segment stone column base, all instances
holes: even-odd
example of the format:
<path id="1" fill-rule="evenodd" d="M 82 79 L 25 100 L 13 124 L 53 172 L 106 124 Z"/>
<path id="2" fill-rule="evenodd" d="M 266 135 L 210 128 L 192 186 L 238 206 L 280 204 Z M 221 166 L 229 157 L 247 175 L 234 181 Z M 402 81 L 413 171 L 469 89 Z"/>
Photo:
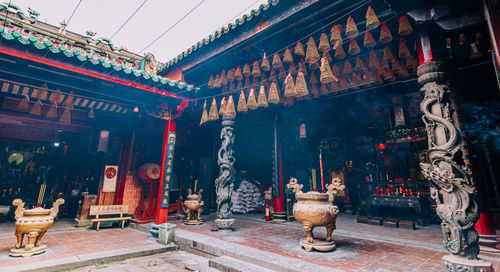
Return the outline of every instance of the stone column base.
<path id="1" fill-rule="evenodd" d="M 286 212 L 274 212 L 273 214 L 273 218 L 272 222 L 275 223 L 283 223 L 287 222 L 287 217 Z"/>
<path id="2" fill-rule="evenodd" d="M 442 257 L 443 267 L 443 272 L 456 272 L 458 271 L 463 272 L 493 272 L 492 264 L 486 261 L 478 259 L 472 260 L 461 257 L 454 255 L 446 255 Z"/>
<path id="3" fill-rule="evenodd" d="M 235 221 L 234 217 L 229 219 L 217 219 L 215 220 L 215 224 L 217 228 L 218 231 L 232 231 Z"/>
<path id="4" fill-rule="evenodd" d="M 479 238 L 479 242 L 481 253 L 485 252 L 497 254 L 500 254 L 500 250 L 496 248 L 497 244 L 499 243 L 498 236 L 496 235 L 481 235 L 480 233 Z"/>

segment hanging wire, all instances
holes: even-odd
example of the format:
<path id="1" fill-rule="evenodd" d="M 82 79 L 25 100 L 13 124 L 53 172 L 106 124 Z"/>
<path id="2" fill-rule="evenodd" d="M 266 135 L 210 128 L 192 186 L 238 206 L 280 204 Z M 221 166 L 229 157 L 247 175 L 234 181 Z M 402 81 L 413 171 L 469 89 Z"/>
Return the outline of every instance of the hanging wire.
<path id="1" fill-rule="evenodd" d="M 204 2 L 207 0 L 203 0 L 201 1 L 187 13 L 182 17 L 175 23 L 150 43 L 140 51 L 137 53 L 139 54 L 141 53 L 155 43 L 172 29 L 179 23 L 195 10 L 198 7 Z"/>
<path id="2" fill-rule="evenodd" d="M 68 22 L 67 22 L 65 27 L 66 27 L 70 24 L 69 23 L 73 17 L 73 16 L 83 0 L 79 0 L 78 4 L 77 5 L 71 14 L 68 20 Z"/>
<path id="3" fill-rule="evenodd" d="M 129 16 L 127 20 L 119 27 L 109 39 L 111 40 L 114 36 L 118 34 L 122 29 L 135 15 L 145 4 L 148 0 L 144 0 L 140 6 L 133 12 L 131 16 Z"/>

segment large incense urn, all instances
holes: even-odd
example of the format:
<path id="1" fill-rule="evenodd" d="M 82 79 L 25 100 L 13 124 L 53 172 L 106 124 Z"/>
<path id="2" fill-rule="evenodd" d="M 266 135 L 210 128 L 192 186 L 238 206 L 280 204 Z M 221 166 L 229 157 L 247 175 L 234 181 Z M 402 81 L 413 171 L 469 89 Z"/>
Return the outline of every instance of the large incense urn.
<path id="1" fill-rule="evenodd" d="M 184 222 L 184 224 L 191 225 L 198 225 L 203 223 L 203 220 L 201 218 L 201 214 L 203 209 L 204 203 L 201 199 L 202 199 L 202 195 L 203 189 L 199 190 L 198 194 L 194 193 L 191 192 L 191 189 L 188 189 L 188 193 L 187 200 L 184 201 L 184 209 L 186 213 L 186 218 Z"/>
<path id="2" fill-rule="evenodd" d="M 52 225 L 58 213 L 60 205 L 64 204 L 65 200 L 61 198 L 54 201 L 52 209 L 46 209 L 39 207 L 32 209 L 24 209 L 25 203 L 20 199 L 14 200 L 12 204 L 17 207 L 15 214 L 15 234 L 17 238 L 17 243 L 13 249 L 11 249 L 10 255 L 15 257 L 20 256 L 25 257 L 29 257 L 35 254 L 40 254 L 46 251 L 46 245 L 40 245 L 42 237 Z M 24 235 L 28 237 L 26 245 L 22 247 Z"/>
<path id="3" fill-rule="evenodd" d="M 345 186 L 340 184 L 340 179 L 336 178 L 333 179 L 331 184 L 327 186 L 327 193 L 310 192 L 304 193 L 301 190 L 303 186 L 298 183 L 296 178 L 291 178 L 290 182 L 286 187 L 293 189 L 297 201 L 293 206 L 293 214 L 296 220 L 301 223 L 306 234 L 307 238 L 301 240 L 300 245 L 307 251 L 314 249 L 318 251 L 330 251 L 335 249 L 335 244 L 332 238 L 332 233 L 336 226 L 336 220 L 339 210 L 337 206 L 333 204 L 335 196 L 339 191 L 343 191 Z M 313 229 L 318 226 L 325 226 L 327 230 L 327 234 L 326 239 L 314 238 Z"/>

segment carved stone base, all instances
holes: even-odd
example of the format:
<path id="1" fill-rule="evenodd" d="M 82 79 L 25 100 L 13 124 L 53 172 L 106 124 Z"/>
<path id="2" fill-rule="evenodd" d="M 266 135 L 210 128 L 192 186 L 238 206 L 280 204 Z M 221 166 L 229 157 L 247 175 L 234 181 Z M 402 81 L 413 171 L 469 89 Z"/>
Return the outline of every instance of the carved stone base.
<path id="1" fill-rule="evenodd" d="M 185 220 L 184 223 L 186 225 L 198 225 L 203 224 L 203 220 L 195 220 L 191 219 L 193 220 Z"/>
<path id="2" fill-rule="evenodd" d="M 216 227 L 217 225 L 217 230 L 220 231 L 232 231 L 235 221 L 234 217 L 230 219 L 216 219 L 215 222 Z"/>
<path id="3" fill-rule="evenodd" d="M 74 221 L 73 225 L 76 227 L 87 227 L 92 225 L 91 219 L 81 219 L 75 218 Z"/>
<path id="4" fill-rule="evenodd" d="M 300 243 L 301 247 L 305 249 L 308 253 L 309 252 L 313 249 L 318 250 L 316 251 L 326 252 L 334 250 L 336 246 L 333 240 L 329 242 L 324 239 L 314 239 L 312 243 L 309 243 L 306 238 L 305 238 L 300 241 Z"/>
<path id="5" fill-rule="evenodd" d="M 287 222 L 286 217 L 286 212 L 274 212 L 273 214 L 273 218 L 272 223 L 279 223 L 277 224 L 285 223 Z"/>
<path id="6" fill-rule="evenodd" d="M 486 261 L 477 259 L 473 260 L 468 259 L 454 255 L 446 255 L 442 257 L 443 267 L 443 271 L 446 272 L 493 272 L 492 264 Z"/>
<path id="7" fill-rule="evenodd" d="M 18 249 L 14 248 L 12 248 L 10 252 L 10 256 L 15 257 L 30 257 L 34 255 L 41 254 L 45 252 L 48 246 L 42 245 L 41 246 L 35 247 L 31 250 L 27 250 L 23 247 Z"/>
<path id="8" fill-rule="evenodd" d="M 485 252 L 492 253 L 500 254 L 500 250 L 496 248 L 499 243 L 498 236 L 496 235 L 481 235 L 480 233 L 479 237 L 479 241 L 480 249 L 481 253 Z"/>

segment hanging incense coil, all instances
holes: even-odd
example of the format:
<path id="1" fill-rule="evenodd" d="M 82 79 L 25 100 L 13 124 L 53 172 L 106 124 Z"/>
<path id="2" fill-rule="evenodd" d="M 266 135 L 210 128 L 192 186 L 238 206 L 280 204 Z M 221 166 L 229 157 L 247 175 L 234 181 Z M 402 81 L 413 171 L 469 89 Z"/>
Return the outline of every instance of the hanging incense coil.
<path id="1" fill-rule="evenodd" d="M 360 49 L 355 39 L 351 39 L 348 51 L 349 56 L 350 55 L 355 55 L 359 53 L 360 51 Z"/>
<path id="2" fill-rule="evenodd" d="M 233 95 L 229 95 L 226 106 L 225 112 L 225 116 L 232 117 L 234 118 L 236 115 L 235 105 L 234 102 Z"/>
<path id="3" fill-rule="evenodd" d="M 263 59 L 261 63 L 261 69 L 264 71 L 269 71 L 271 67 L 270 68 L 270 64 L 268 58 L 267 59 L 265 52 L 264 55 Z"/>
<path id="4" fill-rule="evenodd" d="M 64 101 L 63 106 L 65 107 L 69 107 L 67 108 L 73 109 L 73 99 L 74 97 L 73 92 L 70 92 Z"/>
<path id="5" fill-rule="evenodd" d="M 209 120 L 207 110 L 206 108 L 207 102 L 205 99 L 204 103 L 202 115 L 200 122 L 200 126 L 201 125 Z M 89 114 L 90 116 L 90 113 Z"/>
<path id="6" fill-rule="evenodd" d="M 29 114 L 37 116 L 40 116 L 41 114 L 41 112 L 42 104 L 40 100 L 39 100 L 33 105 L 32 109 L 31 109 Z"/>
<path id="7" fill-rule="evenodd" d="M 250 81 L 250 77 L 247 77 L 245 80 L 244 87 L 243 87 L 245 90 L 249 90 L 251 87 Z"/>
<path id="8" fill-rule="evenodd" d="M 29 100 L 28 96 L 25 95 L 20 101 L 17 107 L 20 110 L 24 110 L 22 111 L 28 110 L 29 106 L 28 104 Z"/>
<path id="9" fill-rule="evenodd" d="M 341 33 L 342 29 L 342 25 L 338 24 L 336 24 L 332 27 L 331 32 L 331 36 L 330 40 L 333 45 L 336 45 L 337 43 L 342 44 L 342 40 L 343 41 Z"/>
<path id="10" fill-rule="evenodd" d="M 343 69 L 342 73 L 345 74 L 351 74 L 352 72 L 352 67 L 349 61 L 347 59 L 344 63 Z"/>
<path id="11" fill-rule="evenodd" d="M 335 81 L 336 79 L 331 70 L 329 64 L 328 60 L 326 58 L 322 58 L 322 64 L 320 69 L 321 73 L 320 76 L 320 82 L 323 83 L 329 83 Z"/>
<path id="12" fill-rule="evenodd" d="M 381 26 L 380 38 L 380 42 L 385 44 L 391 42 L 393 38 L 391 33 L 389 29 L 386 24 L 386 22 L 383 22 Z"/>
<path id="13" fill-rule="evenodd" d="M 53 119 L 57 118 L 57 105 L 56 101 L 53 101 L 51 107 L 50 106 L 48 113 L 47 111 L 46 117 L 49 118 Z"/>
<path id="14" fill-rule="evenodd" d="M 288 97 L 290 98 L 286 98 L 283 103 L 284 105 L 288 107 L 293 105 L 294 103 L 294 98 L 292 97 Z"/>
<path id="15" fill-rule="evenodd" d="M 297 96 L 297 92 L 293 77 L 292 77 L 291 73 L 289 73 L 285 80 L 285 84 L 284 97 L 288 98 L 291 97 L 295 97 Z"/>
<path id="16" fill-rule="evenodd" d="M 341 45 L 337 47 L 335 51 L 335 56 L 334 54 L 335 59 L 340 60 L 344 59 L 346 56 L 345 52 L 342 46 Z"/>
<path id="17" fill-rule="evenodd" d="M 217 103 L 215 98 L 214 97 L 209 111 L 209 115 L 208 117 L 211 121 L 219 119 L 219 116 L 217 107 Z"/>
<path id="18" fill-rule="evenodd" d="M 320 94 L 323 95 L 327 95 L 329 92 L 329 90 L 326 84 L 325 83 L 321 83 L 320 88 Z"/>
<path id="19" fill-rule="evenodd" d="M 265 86 L 267 89 L 269 86 L 269 84 L 267 79 L 265 73 L 262 73 L 260 84 Z"/>
<path id="20" fill-rule="evenodd" d="M 391 82 L 395 81 L 395 78 L 393 74 L 390 69 L 385 69 L 384 72 L 384 80 Z"/>
<path id="21" fill-rule="evenodd" d="M 364 73 L 362 79 L 363 77 L 363 82 L 365 87 L 367 88 L 371 86 L 370 85 L 373 81 L 373 75 L 371 71 L 367 69 Z"/>
<path id="22" fill-rule="evenodd" d="M 260 88 L 257 100 L 257 106 L 260 107 L 264 107 L 264 108 L 268 107 L 268 102 L 266 97 L 265 88 L 262 84 L 260 87 Z"/>
<path id="23" fill-rule="evenodd" d="M 339 87 L 337 82 L 333 82 L 329 84 L 330 86 L 329 90 L 330 90 L 331 93 L 337 93 L 339 89 Z"/>
<path id="24" fill-rule="evenodd" d="M 384 49 L 383 53 L 383 57 L 382 62 L 385 63 L 391 63 L 394 58 L 394 57 L 389 47 L 387 45 Z"/>
<path id="25" fill-rule="evenodd" d="M 329 63 L 332 63 L 333 60 L 328 52 L 324 52 L 323 55 L 323 57 L 327 59 Z"/>
<path id="26" fill-rule="evenodd" d="M 88 118 L 93 119 L 95 118 L 95 116 L 93 108 L 91 108 L 88 114 Z M 207 118 L 208 121 L 208 114 L 206 118 Z"/>
<path id="27" fill-rule="evenodd" d="M 68 107 L 66 107 L 63 112 L 60 119 L 59 120 L 60 123 L 67 124 L 71 124 L 71 109 Z"/>
<path id="28" fill-rule="evenodd" d="M 253 79 L 251 87 L 253 88 L 257 88 L 260 84 L 260 81 L 257 76 L 253 76 Z"/>
<path id="29" fill-rule="evenodd" d="M 398 34 L 402 36 L 405 36 L 411 34 L 413 30 L 411 25 L 408 20 L 406 16 L 401 16 L 399 19 L 399 23 Z"/>
<path id="30" fill-rule="evenodd" d="M 320 42 L 318 46 L 318 50 L 321 52 L 326 52 L 330 50 L 331 49 L 329 41 L 327 36 L 323 31 L 320 37 Z"/>
<path id="31" fill-rule="evenodd" d="M 227 77 L 227 81 L 230 83 L 234 81 L 235 68 L 234 70 L 234 68 L 229 70 L 228 69 Z"/>
<path id="32" fill-rule="evenodd" d="M 297 73 L 297 70 L 292 61 L 290 64 L 289 70 L 289 74 L 290 72 L 293 76 L 294 75 Z"/>
<path id="33" fill-rule="evenodd" d="M 303 72 L 306 76 L 307 72 L 307 69 L 303 59 L 302 58 L 299 62 L 299 71 Z"/>
<path id="34" fill-rule="evenodd" d="M 214 76 L 212 75 L 211 74 L 207 85 L 209 89 L 215 88 L 214 87 Z"/>
<path id="35" fill-rule="evenodd" d="M 224 69 L 222 72 L 219 81 L 220 79 L 220 85 L 224 85 L 223 86 L 227 85 L 227 80 L 226 75 Z"/>
<path id="36" fill-rule="evenodd" d="M 242 90 L 243 88 L 242 82 L 243 81 L 239 80 L 236 87 L 236 90 Z"/>
<path id="37" fill-rule="evenodd" d="M 369 66 L 370 68 L 374 68 L 374 69 L 378 67 L 379 61 L 375 53 L 374 54 L 374 50 L 371 50 L 369 58 Z"/>
<path id="38" fill-rule="evenodd" d="M 234 77 L 236 80 L 241 81 L 243 78 L 243 76 L 240 66 L 238 66 L 235 72 Z"/>
<path id="39" fill-rule="evenodd" d="M 227 103 L 226 101 L 226 97 L 223 97 L 221 101 L 219 111 L 219 115 L 223 116 L 224 115 L 225 115 Z"/>
<path id="40" fill-rule="evenodd" d="M 375 71 L 375 84 L 377 85 L 381 85 L 383 82 L 383 78 L 385 73 L 385 69 L 383 67 L 381 63 L 379 63 L 379 65 Z"/>
<path id="41" fill-rule="evenodd" d="M 353 90 L 354 89 L 359 89 L 359 86 L 361 82 L 361 79 L 358 73 L 356 72 L 354 72 L 352 76 L 351 85 Z"/>
<path id="42" fill-rule="evenodd" d="M 417 63 L 416 59 L 411 55 L 407 57 L 406 62 L 406 66 L 409 71 L 411 70 L 413 74 L 414 73 L 415 73 L 417 69 L 418 64 Z"/>
<path id="43" fill-rule="evenodd" d="M 237 112 L 247 112 L 248 110 L 247 104 L 246 101 L 245 94 L 243 90 L 242 89 L 238 100 Z"/>
<path id="44" fill-rule="evenodd" d="M 291 55 L 291 50 L 288 48 L 287 48 L 284 53 L 283 56 L 283 63 L 291 63 L 293 60 L 292 53 Z"/>
<path id="45" fill-rule="evenodd" d="M 379 20 L 371 6 L 369 6 L 366 15 L 366 28 L 368 29 L 372 29 L 377 28 L 380 24 Z"/>
<path id="46" fill-rule="evenodd" d="M 217 74 L 214 80 L 213 87 L 216 88 L 217 88 L 221 87 L 220 78 L 221 77 Z"/>
<path id="47" fill-rule="evenodd" d="M 405 39 L 400 39 L 399 47 L 399 51 L 398 54 L 399 58 L 407 58 L 410 54 L 410 52 L 404 40 Z"/>
<path id="48" fill-rule="evenodd" d="M 230 93 L 234 92 L 235 88 L 235 83 L 236 82 L 232 81 L 228 84 L 229 86 L 229 93 Z"/>
<path id="49" fill-rule="evenodd" d="M 340 90 L 347 90 L 349 88 L 349 84 L 346 78 L 346 75 L 342 75 L 342 77 L 340 81 Z"/>
<path id="50" fill-rule="evenodd" d="M 397 59 L 395 57 L 392 62 L 391 69 L 392 73 L 395 75 L 399 75 L 399 74 L 401 70 L 400 64 L 399 63 Z"/>
<path id="51" fill-rule="evenodd" d="M 355 38 L 358 34 L 358 30 L 356 25 L 352 17 L 350 15 L 347 21 L 346 28 L 346 30 L 345 35 L 350 38 Z"/>
<path id="52" fill-rule="evenodd" d="M 252 73 L 248 64 L 247 63 L 244 65 L 243 72 L 243 76 L 245 77 L 249 77 Z"/>
<path id="53" fill-rule="evenodd" d="M 284 67 L 281 67 L 280 70 L 278 77 L 279 80 L 283 82 L 286 80 L 286 76 Z"/>
<path id="54" fill-rule="evenodd" d="M 375 46 L 376 44 L 376 42 L 373 36 L 370 31 L 366 31 L 365 33 L 363 46 L 367 48 L 370 48 Z"/>
<path id="55" fill-rule="evenodd" d="M 309 83 L 312 85 L 314 85 L 318 83 L 318 81 L 315 74 L 314 75 L 314 71 L 311 71 L 311 73 Z"/>
<path id="56" fill-rule="evenodd" d="M 407 70 L 406 65 L 405 65 L 401 62 L 399 66 L 400 68 L 400 70 L 398 76 L 402 78 L 408 77 L 409 75 L 408 71 Z"/>
<path id="57" fill-rule="evenodd" d="M 307 49 L 305 58 L 305 62 L 308 63 L 317 62 L 320 58 L 320 56 L 313 37 L 311 35 L 307 43 Z"/>
<path id="58" fill-rule="evenodd" d="M 258 107 L 257 104 L 256 99 L 255 88 L 251 88 L 248 96 L 247 105 L 248 109 L 253 110 L 257 108 Z"/>
<path id="59" fill-rule="evenodd" d="M 333 64 L 331 69 L 332 73 L 336 78 L 340 77 L 340 71 L 339 67 L 335 64 Z"/>
<path id="60" fill-rule="evenodd" d="M 283 64 L 282 63 L 280 56 L 278 53 L 275 53 L 273 57 L 272 67 L 276 69 L 277 69 L 281 68 Z"/>
<path id="61" fill-rule="evenodd" d="M 278 104 L 280 101 L 279 94 L 276 82 L 272 82 L 270 86 L 269 91 L 268 102 L 272 104 Z"/>
<path id="62" fill-rule="evenodd" d="M 270 73 L 269 80 L 270 83 L 274 82 L 278 81 L 277 80 L 274 70 L 275 72 L 274 68 L 272 68 Z"/>
<path id="63" fill-rule="evenodd" d="M 316 62 L 311 62 L 309 65 L 309 69 L 314 70 L 319 69 L 320 67 L 319 63 L 317 62 L 319 61 L 314 61 Z M 306 74 L 305 72 L 304 74 Z"/>
<path id="64" fill-rule="evenodd" d="M 364 71 L 366 68 L 366 67 L 361 57 L 359 55 L 356 60 L 355 69 L 356 70 L 360 72 Z"/>
<path id="65" fill-rule="evenodd" d="M 294 54 L 299 56 L 303 57 L 305 56 L 305 52 L 302 44 L 300 41 L 298 41 L 294 49 Z"/>
<path id="66" fill-rule="evenodd" d="M 297 97 L 303 97 L 308 95 L 309 94 L 308 90 L 307 85 L 304 74 L 300 71 L 299 71 L 297 75 L 296 84 L 296 91 Z"/>
<path id="67" fill-rule="evenodd" d="M 253 63 L 253 67 L 252 74 L 254 76 L 259 76 L 261 75 L 261 71 L 259 67 L 259 63 L 260 62 L 256 61 Z"/>

